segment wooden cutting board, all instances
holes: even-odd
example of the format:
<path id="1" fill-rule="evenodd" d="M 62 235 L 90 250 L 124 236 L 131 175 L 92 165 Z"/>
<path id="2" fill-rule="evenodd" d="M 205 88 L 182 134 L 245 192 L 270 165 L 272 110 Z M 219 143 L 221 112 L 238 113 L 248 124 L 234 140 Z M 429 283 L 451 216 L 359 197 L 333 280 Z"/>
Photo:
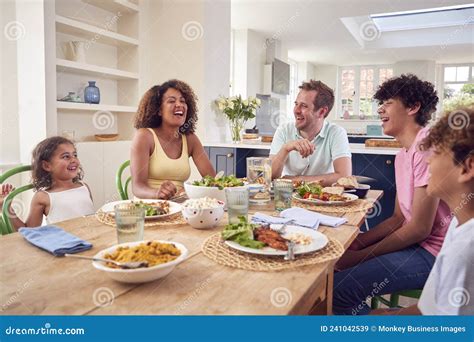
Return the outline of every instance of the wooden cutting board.
<path id="1" fill-rule="evenodd" d="M 401 146 L 399 142 L 393 139 L 369 139 L 365 140 L 365 146 L 368 147 L 377 147 L 396 148 L 401 148 Z"/>

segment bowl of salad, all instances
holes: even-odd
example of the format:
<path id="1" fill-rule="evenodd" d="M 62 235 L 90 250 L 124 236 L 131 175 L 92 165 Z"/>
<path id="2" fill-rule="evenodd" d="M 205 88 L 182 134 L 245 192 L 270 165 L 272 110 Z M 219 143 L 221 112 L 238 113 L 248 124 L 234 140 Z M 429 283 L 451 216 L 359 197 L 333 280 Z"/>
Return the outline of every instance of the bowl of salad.
<path id="1" fill-rule="evenodd" d="M 244 186 L 244 182 L 233 175 L 217 177 L 206 176 L 200 180 L 194 181 L 188 181 L 184 183 L 184 187 L 187 195 L 190 199 L 196 199 L 205 197 L 214 198 L 220 201 L 224 202 L 226 201 L 224 189 L 228 187 L 233 187 Z"/>

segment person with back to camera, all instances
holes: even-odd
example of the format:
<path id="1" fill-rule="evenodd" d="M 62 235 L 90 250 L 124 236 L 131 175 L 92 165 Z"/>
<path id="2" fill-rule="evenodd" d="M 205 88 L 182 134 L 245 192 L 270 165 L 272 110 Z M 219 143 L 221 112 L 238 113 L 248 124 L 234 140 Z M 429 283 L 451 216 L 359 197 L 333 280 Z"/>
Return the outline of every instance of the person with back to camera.
<path id="1" fill-rule="evenodd" d="M 131 159 L 132 191 L 137 198 L 146 199 L 171 199 L 183 186 L 183 182 L 189 178 L 191 172 L 189 158 L 191 156 L 201 176 L 215 176 L 216 173 L 198 137 L 194 134 L 197 121 L 197 110 L 196 95 L 190 86 L 184 82 L 173 79 L 162 84 L 154 86 L 146 92 L 140 102 L 138 110 L 134 120 L 134 125 L 137 130 L 132 142 Z"/>

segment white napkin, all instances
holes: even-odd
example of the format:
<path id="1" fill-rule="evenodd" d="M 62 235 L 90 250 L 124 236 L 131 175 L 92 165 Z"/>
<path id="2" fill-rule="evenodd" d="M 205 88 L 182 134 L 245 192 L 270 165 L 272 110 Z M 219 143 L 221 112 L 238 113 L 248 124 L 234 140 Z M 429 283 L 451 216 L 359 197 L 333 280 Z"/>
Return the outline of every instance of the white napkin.
<path id="1" fill-rule="evenodd" d="M 291 221 L 291 224 L 305 227 L 315 229 L 317 229 L 319 225 L 319 219 L 314 217 L 308 216 L 297 215 L 286 217 L 276 217 L 256 212 L 252 218 L 252 222 L 256 223 L 277 224 L 282 224 L 287 223 Z"/>
<path id="2" fill-rule="evenodd" d="M 320 224 L 327 226 L 333 227 L 337 227 L 347 222 L 347 219 L 345 218 L 336 217 L 325 215 L 304 209 L 302 208 L 295 207 L 284 210 L 280 213 L 280 217 L 294 219 L 296 224 L 304 226 L 310 227 L 310 225 L 301 224 L 298 222 L 307 222 L 309 223 L 317 221 Z M 311 228 L 317 229 L 318 225 Z"/>
<path id="3" fill-rule="evenodd" d="M 252 220 L 252 222 L 257 223 L 276 224 L 283 224 L 288 222 L 292 220 L 289 218 L 284 218 L 267 215 L 262 213 L 257 212 L 253 215 Z"/>

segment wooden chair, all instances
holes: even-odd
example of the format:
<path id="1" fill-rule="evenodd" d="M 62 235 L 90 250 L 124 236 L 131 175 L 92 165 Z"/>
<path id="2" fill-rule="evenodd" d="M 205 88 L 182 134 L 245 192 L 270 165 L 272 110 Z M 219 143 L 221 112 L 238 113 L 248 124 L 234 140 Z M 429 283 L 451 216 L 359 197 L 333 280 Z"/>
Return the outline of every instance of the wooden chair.
<path id="1" fill-rule="evenodd" d="M 379 307 L 379 303 L 381 303 L 385 305 L 390 308 L 402 308 L 399 304 L 399 300 L 400 296 L 418 299 L 420 298 L 422 290 L 420 289 L 417 289 L 413 290 L 407 290 L 395 292 L 391 294 L 390 295 L 390 299 L 388 300 L 384 298 L 381 296 L 376 296 L 371 299 L 371 309 L 376 309 Z"/>
<path id="2" fill-rule="evenodd" d="M 122 182 L 122 175 L 125 169 L 130 166 L 130 160 L 127 160 L 120 166 L 116 174 L 116 183 L 119 194 L 121 199 L 123 200 L 127 200 L 129 199 L 128 192 L 128 187 L 131 181 L 131 176 L 128 177 L 125 181 L 125 183 Z"/>
<path id="3" fill-rule="evenodd" d="M 10 220 L 8 208 L 16 195 L 33 188 L 33 184 L 29 184 L 22 186 L 15 189 L 5 198 L 2 208 L 2 215 L 0 225 L 2 235 L 13 233 L 15 230 Z M 23 172 L 31 171 L 31 165 L 26 165 L 24 166 L 20 166 L 9 170 L 0 176 L 0 184 L 2 184 L 10 177 L 16 174 Z"/>

